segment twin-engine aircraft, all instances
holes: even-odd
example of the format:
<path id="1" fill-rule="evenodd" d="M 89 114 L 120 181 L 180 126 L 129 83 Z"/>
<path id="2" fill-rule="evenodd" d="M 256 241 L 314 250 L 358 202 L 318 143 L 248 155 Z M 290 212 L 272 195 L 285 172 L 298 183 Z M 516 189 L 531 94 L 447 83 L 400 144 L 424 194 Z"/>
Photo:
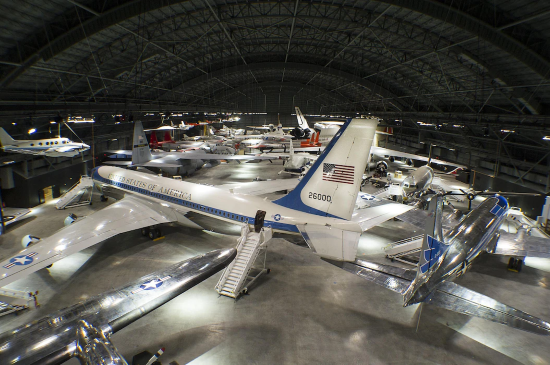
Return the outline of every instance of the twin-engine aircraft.
<path id="1" fill-rule="evenodd" d="M 412 207 L 387 201 L 374 200 L 364 209 L 356 210 L 355 206 L 362 178 L 378 120 L 372 119 L 354 119 L 343 126 L 324 152 L 291 193 L 278 200 L 271 201 L 255 196 L 288 188 L 283 186 L 288 180 L 224 185 L 214 187 L 166 178 L 111 166 L 102 166 L 92 170 L 92 179 L 104 194 L 111 193 L 124 194 L 124 198 L 113 204 L 65 227 L 49 237 L 32 241 L 24 250 L 0 263 L 0 286 L 5 285 L 72 254 L 124 232 L 140 229 L 152 239 L 159 235 L 159 225 L 172 222 L 195 228 L 209 228 L 198 225 L 189 218 L 208 218 L 214 221 L 214 231 L 221 221 L 233 224 L 254 223 L 257 210 L 266 211 L 265 224 L 279 232 L 302 235 L 317 254 L 339 260 L 354 260 L 359 238 L 362 232 L 400 214 L 409 211 Z M 288 179 L 290 189 L 295 185 L 294 179 Z M 149 151 L 145 140 L 143 149 Z"/>
<path id="2" fill-rule="evenodd" d="M 527 331 L 545 335 L 550 335 L 550 323 L 504 304 L 453 282 L 457 278 L 465 273 L 479 255 L 484 252 L 501 255 L 540 257 L 550 258 L 550 239 L 523 235 L 518 237 L 499 230 L 509 208 L 507 200 L 502 196 L 496 195 L 487 199 L 444 232 L 443 225 L 442 195 L 438 195 L 430 201 L 430 213 L 425 221 L 416 220 L 418 228 L 425 224 L 425 234 L 418 266 L 416 271 L 357 259 L 353 262 L 328 261 L 348 271 L 403 295 L 404 306 L 420 303 L 427 303 L 460 313 L 478 317 Z"/>
<path id="3" fill-rule="evenodd" d="M 9 152 L 42 156 L 51 157 L 73 157 L 87 150 L 91 147 L 84 143 L 77 143 L 72 141 L 67 138 L 55 138 L 35 140 L 14 140 L 4 129 L 0 127 L 0 141 L 1 147 L 5 152 Z"/>

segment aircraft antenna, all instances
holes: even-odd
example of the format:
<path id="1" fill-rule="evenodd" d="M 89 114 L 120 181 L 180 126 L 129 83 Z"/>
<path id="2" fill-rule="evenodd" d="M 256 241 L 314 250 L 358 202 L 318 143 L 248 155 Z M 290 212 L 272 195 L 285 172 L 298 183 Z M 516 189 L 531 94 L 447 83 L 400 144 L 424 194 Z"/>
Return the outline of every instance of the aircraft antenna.
<path id="1" fill-rule="evenodd" d="M 71 127 L 64 121 L 65 122 L 63 122 L 70 131 L 83 143 L 84 143 L 81 138 L 77 135 Z M 61 136 L 62 135 L 58 136 L 61 137 Z"/>

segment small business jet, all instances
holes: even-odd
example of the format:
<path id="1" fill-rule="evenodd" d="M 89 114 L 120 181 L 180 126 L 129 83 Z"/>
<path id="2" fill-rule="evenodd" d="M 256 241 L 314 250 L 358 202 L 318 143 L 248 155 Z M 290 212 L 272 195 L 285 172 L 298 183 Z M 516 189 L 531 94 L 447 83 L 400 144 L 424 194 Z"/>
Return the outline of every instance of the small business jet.
<path id="1" fill-rule="evenodd" d="M 55 138 L 36 140 L 14 140 L 4 129 L 0 127 L 0 141 L 1 147 L 5 152 L 9 152 L 42 156 L 51 157 L 73 157 L 87 150 L 91 147 L 84 143 L 79 143 L 73 142 L 67 138 Z"/>
<path id="2" fill-rule="evenodd" d="M 223 222 L 240 225 L 245 223 L 254 224 L 258 210 L 265 212 L 265 225 L 272 227 L 275 232 L 301 235 L 312 250 L 322 257 L 351 261 L 355 260 L 359 238 L 364 231 L 413 208 L 386 200 L 372 200 L 364 209 L 354 209 L 378 121 L 377 119 L 353 119 L 342 127 L 335 137 L 292 192 L 273 202 L 255 195 L 284 190 L 279 182 L 270 181 L 224 186 L 209 186 L 166 178 L 111 166 L 101 166 L 92 170 L 92 180 L 103 193 L 114 190 L 124 198 L 61 229 L 49 237 L 24 241 L 29 244 L 24 250 L 0 263 L 0 287 L 5 285 L 77 252 L 124 232 L 140 229 L 151 238 L 158 238 L 160 224 L 176 222 L 189 227 L 205 229 L 193 221 L 194 217 L 207 217 L 219 225 Z M 134 156 L 144 157 L 149 151 L 148 144 L 144 141 L 134 148 Z M 294 186 L 294 179 L 287 179 Z M 268 187 L 262 188 L 263 183 L 267 183 Z"/>
<path id="3" fill-rule="evenodd" d="M 479 255 L 484 252 L 498 255 L 539 257 L 550 258 L 550 239 L 546 238 L 511 234 L 499 230 L 509 208 L 507 200 L 498 194 L 488 198 L 444 233 L 443 226 L 442 194 L 431 199 L 430 206 L 430 213 L 424 221 L 417 221 L 417 227 L 425 228 L 425 233 L 420 258 L 416 271 L 357 259 L 353 262 L 328 261 L 352 273 L 403 295 L 404 306 L 420 303 L 430 304 L 460 313 L 478 317 L 519 329 L 544 335 L 550 335 L 550 323 L 504 304 L 453 282 L 457 278 L 465 274 Z"/>

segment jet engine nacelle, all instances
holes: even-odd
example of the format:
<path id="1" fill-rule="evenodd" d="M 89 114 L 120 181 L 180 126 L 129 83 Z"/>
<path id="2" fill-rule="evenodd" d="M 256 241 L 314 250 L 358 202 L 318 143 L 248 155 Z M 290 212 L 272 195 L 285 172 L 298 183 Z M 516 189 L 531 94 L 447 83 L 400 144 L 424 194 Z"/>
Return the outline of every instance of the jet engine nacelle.
<path id="1" fill-rule="evenodd" d="M 310 138 L 310 137 L 312 133 L 310 129 L 303 129 L 299 127 L 296 127 L 289 133 L 297 139 L 305 139 Z"/>
<path id="2" fill-rule="evenodd" d="M 65 218 L 64 222 L 64 226 L 67 226 L 75 222 L 78 218 L 79 217 L 72 213 Z"/>
<path id="3" fill-rule="evenodd" d="M 24 249 L 40 241 L 40 238 L 38 237 L 33 236 L 29 235 L 27 235 L 22 238 L 21 243 Z"/>
<path id="4" fill-rule="evenodd" d="M 380 171 L 383 171 L 388 170 L 388 165 L 386 161 L 380 161 L 376 163 L 376 169 Z"/>

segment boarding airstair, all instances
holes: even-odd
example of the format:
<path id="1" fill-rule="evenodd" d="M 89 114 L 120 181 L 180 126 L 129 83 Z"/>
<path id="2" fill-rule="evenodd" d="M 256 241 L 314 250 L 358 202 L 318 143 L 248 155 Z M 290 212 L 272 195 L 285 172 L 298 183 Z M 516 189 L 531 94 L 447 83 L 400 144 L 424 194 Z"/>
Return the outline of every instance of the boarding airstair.
<path id="1" fill-rule="evenodd" d="M 71 187 L 68 191 L 61 196 L 56 204 L 56 208 L 60 210 L 62 209 L 79 206 L 91 204 L 91 200 L 93 189 L 93 181 L 91 177 L 86 176 L 82 176 L 79 182 Z"/>
<path id="2" fill-rule="evenodd" d="M 27 309 L 33 300 L 34 299 L 25 292 L 23 292 L 1 288 L 0 291 L 0 316 L 2 316 L 22 310 Z"/>
<path id="3" fill-rule="evenodd" d="M 250 231 L 250 225 L 244 224 L 241 229 L 241 235 L 238 241 L 237 249 L 238 253 L 234 260 L 224 271 L 219 281 L 216 286 L 216 291 L 221 295 L 227 296 L 236 299 L 239 295 L 248 293 L 248 287 L 258 278 L 269 271 L 265 266 L 268 241 L 272 238 L 272 229 L 269 227 L 262 227 L 259 233 L 255 231 Z M 254 276 L 250 276 L 251 271 L 255 262 L 261 254 L 263 255 L 261 267 L 255 270 L 260 272 Z"/>
<path id="4" fill-rule="evenodd" d="M 411 265 L 416 266 L 419 260 L 413 256 L 417 253 L 419 253 L 422 247 L 423 239 L 424 235 L 420 235 L 414 236 L 409 238 L 391 243 L 385 247 L 386 257 L 393 261 L 397 261 Z"/>

